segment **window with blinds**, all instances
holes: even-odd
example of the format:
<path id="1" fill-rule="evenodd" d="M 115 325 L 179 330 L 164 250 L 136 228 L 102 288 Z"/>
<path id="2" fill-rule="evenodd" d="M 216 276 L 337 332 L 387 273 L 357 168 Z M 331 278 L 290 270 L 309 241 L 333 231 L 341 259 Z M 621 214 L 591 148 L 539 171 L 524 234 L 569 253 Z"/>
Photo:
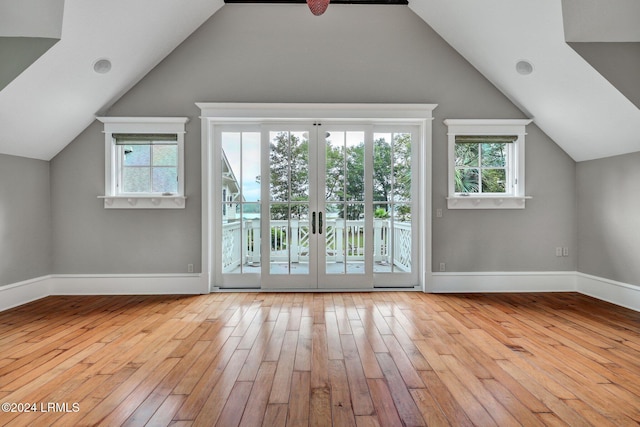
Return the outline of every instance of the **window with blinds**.
<path id="1" fill-rule="evenodd" d="M 184 154 L 185 126 L 188 121 L 187 117 L 97 117 L 104 124 L 105 144 L 105 194 L 97 197 L 103 199 L 105 209 L 184 209 L 186 200 L 184 181 Z"/>
<path id="2" fill-rule="evenodd" d="M 532 121 L 528 119 L 448 119 L 444 121 L 448 128 L 448 185 L 447 208 L 452 209 L 522 209 L 525 205 L 525 200 L 531 198 L 525 195 L 525 144 L 526 126 Z"/>

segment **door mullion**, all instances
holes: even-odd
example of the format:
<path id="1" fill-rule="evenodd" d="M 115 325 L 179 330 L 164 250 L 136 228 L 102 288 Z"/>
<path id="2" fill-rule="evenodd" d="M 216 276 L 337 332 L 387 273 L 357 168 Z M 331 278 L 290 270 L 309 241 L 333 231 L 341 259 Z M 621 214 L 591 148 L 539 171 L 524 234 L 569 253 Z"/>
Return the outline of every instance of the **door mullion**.
<path id="1" fill-rule="evenodd" d="M 374 135 L 372 126 L 365 127 L 365 153 L 364 157 L 365 161 L 364 167 L 365 199 L 365 229 L 366 233 L 365 238 L 365 275 L 372 278 L 373 277 L 374 257 L 374 217 L 373 188 L 374 158 L 373 154 L 374 146 Z"/>
<path id="2" fill-rule="evenodd" d="M 320 213 L 324 207 L 320 194 L 320 189 L 324 189 L 325 175 L 319 171 L 321 162 L 322 152 L 319 148 L 321 144 L 320 134 L 322 126 L 319 122 L 314 122 L 309 131 L 309 217 L 311 217 L 311 213 L 316 212 L 316 234 L 309 234 L 309 273 L 313 282 L 312 288 L 318 288 L 318 284 L 323 271 L 321 266 L 324 261 L 326 254 L 323 244 L 323 237 L 320 233 L 319 221 Z"/>
<path id="3" fill-rule="evenodd" d="M 270 274 L 270 267 L 271 229 L 270 224 L 271 220 L 270 203 L 271 199 L 269 187 L 270 187 L 270 170 L 269 155 L 270 149 L 269 130 L 262 126 L 261 129 L 261 189 L 261 219 L 260 223 L 261 231 L 261 235 L 264 236 L 261 240 L 261 258 L 260 262 L 262 269 L 261 285 L 265 286 L 269 280 Z"/>

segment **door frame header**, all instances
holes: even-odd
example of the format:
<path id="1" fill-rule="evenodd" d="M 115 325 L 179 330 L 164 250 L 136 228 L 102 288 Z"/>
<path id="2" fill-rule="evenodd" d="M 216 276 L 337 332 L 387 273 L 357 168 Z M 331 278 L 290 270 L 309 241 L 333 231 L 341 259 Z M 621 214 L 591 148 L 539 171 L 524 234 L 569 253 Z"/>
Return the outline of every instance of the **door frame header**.
<path id="1" fill-rule="evenodd" d="M 432 111 L 436 108 L 438 104 L 379 104 L 335 103 L 213 103 L 199 102 L 195 104 L 201 109 L 201 117 L 215 120 L 225 119 L 241 121 L 250 120 L 268 121 L 272 120 L 283 121 L 291 121 L 321 119 L 334 121 L 351 120 L 393 121 L 398 120 L 403 122 L 429 119 L 433 119 Z"/>

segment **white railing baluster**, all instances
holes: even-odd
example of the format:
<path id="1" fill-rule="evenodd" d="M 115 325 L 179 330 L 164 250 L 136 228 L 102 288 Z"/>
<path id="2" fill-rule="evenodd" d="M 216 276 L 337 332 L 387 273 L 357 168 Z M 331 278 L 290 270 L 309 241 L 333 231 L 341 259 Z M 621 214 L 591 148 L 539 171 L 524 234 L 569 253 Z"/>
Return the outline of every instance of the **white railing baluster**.
<path id="1" fill-rule="evenodd" d="M 252 226 L 253 242 L 253 246 L 252 261 L 254 264 L 258 264 L 262 261 L 260 260 L 261 250 L 261 234 L 260 219 L 253 219 L 251 222 Z"/>
<path id="2" fill-rule="evenodd" d="M 222 264 L 223 272 L 227 273 L 237 269 L 242 263 L 257 265 L 261 263 L 261 219 L 253 219 L 244 221 L 231 222 L 223 224 L 222 249 Z M 412 245 L 411 222 L 394 221 L 394 229 L 390 230 L 390 221 L 385 219 L 374 219 L 374 262 L 393 263 L 399 271 L 411 271 L 411 249 Z M 365 235 L 365 221 L 346 221 L 338 219 L 325 222 L 325 228 L 327 247 L 327 262 L 340 262 L 363 261 L 365 257 L 364 249 Z M 292 262 L 303 262 L 309 260 L 309 221 L 295 219 L 290 221 L 284 220 L 271 220 L 269 235 L 271 260 L 286 261 L 290 252 Z M 391 245 L 393 245 L 394 260 L 389 259 Z"/>
<path id="3" fill-rule="evenodd" d="M 299 220 L 295 219 L 290 220 L 291 235 L 290 239 L 291 243 L 290 261 L 295 263 L 299 262 Z"/>

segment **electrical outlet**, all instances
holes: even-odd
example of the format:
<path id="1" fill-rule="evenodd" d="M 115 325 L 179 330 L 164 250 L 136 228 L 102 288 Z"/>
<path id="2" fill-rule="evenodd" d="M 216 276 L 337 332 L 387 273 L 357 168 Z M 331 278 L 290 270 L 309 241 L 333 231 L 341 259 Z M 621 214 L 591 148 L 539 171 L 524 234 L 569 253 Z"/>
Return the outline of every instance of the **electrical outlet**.
<path id="1" fill-rule="evenodd" d="M 188 264 L 187 270 L 188 268 L 188 273 L 193 273 L 194 271 L 194 265 L 192 264 Z"/>
<path id="2" fill-rule="evenodd" d="M 569 256 L 569 248 L 564 246 L 562 255 L 565 257 Z"/>
<path id="3" fill-rule="evenodd" d="M 443 262 L 442 261 L 439 265 L 439 270 L 442 272 L 446 271 L 446 264 Z"/>
<path id="4" fill-rule="evenodd" d="M 556 247 L 556 248 L 555 252 L 557 257 L 559 257 L 563 256 L 563 251 L 562 247 Z"/>

